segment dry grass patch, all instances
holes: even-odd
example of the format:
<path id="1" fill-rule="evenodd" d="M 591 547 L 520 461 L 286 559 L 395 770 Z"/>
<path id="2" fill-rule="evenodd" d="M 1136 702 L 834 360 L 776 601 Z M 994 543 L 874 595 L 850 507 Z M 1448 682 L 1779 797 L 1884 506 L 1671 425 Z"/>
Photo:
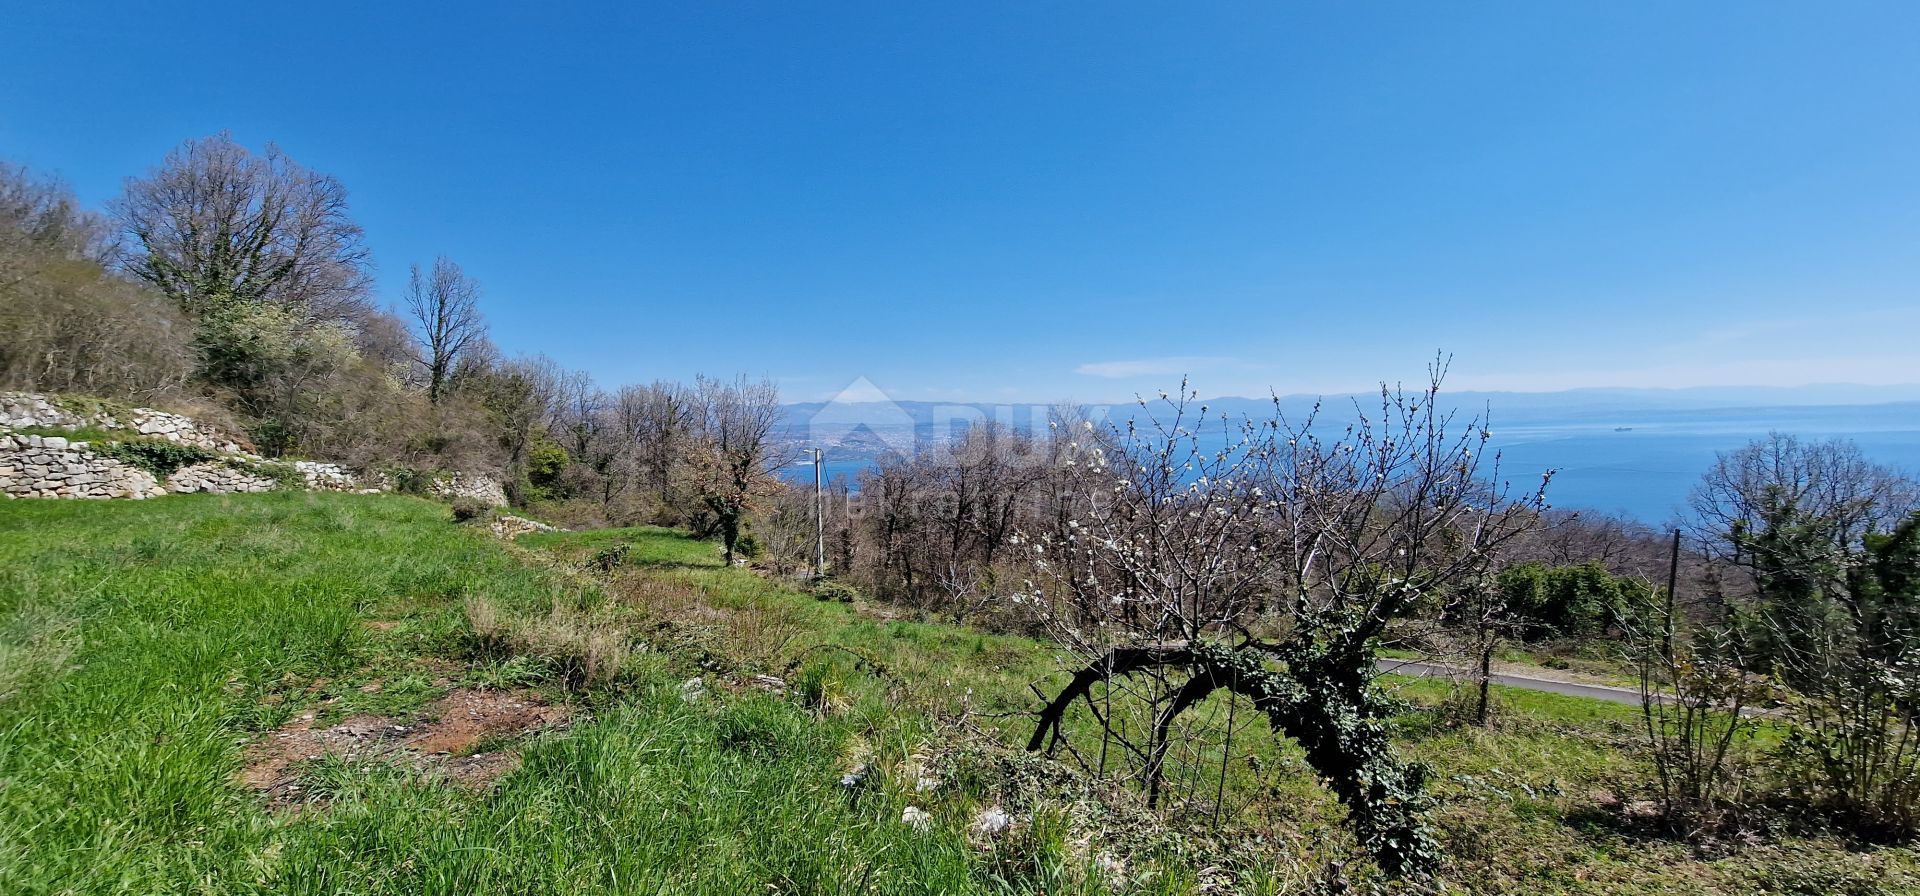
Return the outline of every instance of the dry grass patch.
<path id="1" fill-rule="evenodd" d="M 508 749 L 486 750 L 482 748 L 538 731 L 562 727 L 571 720 L 570 706 L 549 704 L 536 692 L 462 689 L 449 692 L 428 706 L 418 718 L 407 720 L 371 715 L 356 715 L 331 726 L 319 727 L 313 714 L 304 715 L 249 745 L 239 777 L 246 786 L 264 795 L 271 805 L 282 808 L 311 802 L 300 779 L 306 764 L 332 758 L 349 762 L 375 761 L 410 767 L 467 786 L 483 786 L 519 766 L 518 753 Z"/>

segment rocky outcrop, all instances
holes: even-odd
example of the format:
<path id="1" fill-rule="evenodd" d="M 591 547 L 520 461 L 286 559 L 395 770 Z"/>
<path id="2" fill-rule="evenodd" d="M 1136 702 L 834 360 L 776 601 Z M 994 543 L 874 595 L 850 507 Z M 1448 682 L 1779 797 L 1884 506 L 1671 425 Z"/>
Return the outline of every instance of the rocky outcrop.
<path id="1" fill-rule="evenodd" d="M 562 531 L 553 526 L 533 520 L 511 515 L 499 514 L 489 520 L 489 527 L 495 535 L 510 540 L 522 535 L 537 532 L 545 532 Z"/>

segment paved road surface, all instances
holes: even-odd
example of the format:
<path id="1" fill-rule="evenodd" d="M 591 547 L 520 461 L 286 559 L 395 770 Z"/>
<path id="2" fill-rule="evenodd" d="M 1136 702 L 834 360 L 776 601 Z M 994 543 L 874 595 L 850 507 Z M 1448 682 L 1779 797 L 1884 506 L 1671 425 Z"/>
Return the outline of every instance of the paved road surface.
<path id="1" fill-rule="evenodd" d="M 1640 693 L 1633 689 L 1574 683 L 1497 673 L 1490 676 L 1493 683 L 1512 687 L 1625 704 L 1640 705 Z M 1421 677 L 1453 677 L 1468 673 L 1446 666 L 1409 660 L 1383 658 L 1376 661 L 1377 668 L 1382 672 Z"/>

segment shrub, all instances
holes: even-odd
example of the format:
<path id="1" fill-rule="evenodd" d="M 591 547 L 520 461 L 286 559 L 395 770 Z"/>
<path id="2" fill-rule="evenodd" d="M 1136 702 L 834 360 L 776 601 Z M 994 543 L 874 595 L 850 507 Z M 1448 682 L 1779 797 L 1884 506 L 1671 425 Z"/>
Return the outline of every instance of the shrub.
<path id="1" fill-rule="evenodd" d="M 179 443 L 156 439 L 128 439 L 124 440 L 90 444 L 89 449 L 97 455 L 117 460 L 142 469 L 154 475 L 157 479 L 164 480 L 183 467 L 213 459 L 214 455 L 203 449 Z"/>
<path id="2" fill-rule="evenodd" d="M 837 601 L 843 603 L 851 603 L 860 596 L 858 590 L 852 586 L 832 579 L 822 578 L 815 581 L 811 588 L 811 593 L 817 598 L 823 601 Z"/>
<path id="3" fill-rule="evenodd" d="M 430 492 L 430 488 L 436 477 L 433 473 L 402 466 L 393 466 L 380 471 L 394 493 L 426 497 Z"/>
<path id="4" fill-rule="evenodd" d="M 630 543 L 622 542 L 597 551 L 589 561 L 591 568 L 603 574 L 610 573 L 624 563 L 632 547 Z"/>
<path id="5" fill-rule="evenodd" d="M 492 515 L 493 507 L 485 500 L 468 496 L 455 497 L 451 502 L 452 515 L 455 522 L 463 523 L 487 519 Z"/>

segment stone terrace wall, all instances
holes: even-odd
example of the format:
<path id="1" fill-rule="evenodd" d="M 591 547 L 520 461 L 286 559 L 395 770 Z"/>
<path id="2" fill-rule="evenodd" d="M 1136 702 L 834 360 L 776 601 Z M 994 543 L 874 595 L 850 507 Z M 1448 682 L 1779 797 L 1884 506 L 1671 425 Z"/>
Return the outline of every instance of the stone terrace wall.
<path id="1" fill-rule="evenodd" d="M 503 485 L 497 480 L 489 476 L 453 473 L 433 482 L 427 490 L 435 496 L 450 499 L 462 497 L 478 498 L 494 506 L 504 506 L 509 503 Z"/>
<path id="2" fill-rule="evenodd" d="M 265 492 L 290 485 L 316 491 L 373 492 L 385 490 L 386 478 L 376 475 L 363 477 L 342 465 L 311 461 L 269 461 L 251 452 L 243 438 L 186 417 L 145 408 L 92 410 L 92 402 L 64 402 L 57 398 L 30 393 L 0 392 L 0 496 L 55 498 L 147 498 L 172 492 L 231 493 Z M 162 483 L 147 469 L 94 451 L 87 442 L 54 435 L 29 435 L 12 430 L 29 427 L 76 429 L 83 427 L 116 430 L 199 449 L 215 457 L 174 470 Z M 500 481 L 485 475 L 452 473 L 432 483 L 428 491 L 443 498 L 478 497 L 498 507 L 508 503 Z"/>
<path id="3" fill-rule="evenodd" d="M 32 393 L 0 392 L 0 427 L 15 429 L 31 427 L 73 428 L 92 426 L 104 429 L 125 429 L 144 436 L 163 439 L 222 454 L 247 454 L 250 446 L 239 436 L 183 416 L 146 408 L 136 408 L 118 412 L 105 410 L 75 412 L 55 398 Z"/>
<path id="4" fill-rule="evenodd" d="M 0 434 L 0 494 L 10 497 L 83 498 L 144 498 L 165 494 L 167 490 L 148 471 L 121 461 L 93 454 L 85 442 L 70 442 L 65 438 Z"/>
<path id="5" fill-rule="evenodd" d="M 166 492 L 191 493 L 197 492 L 221 494 L 240 493 L 254 493 L 272 491 L 279 483 L 275 479 L 216 461 L 210 461 L 184 467 L 172 474 L 166 482 Z"/>

